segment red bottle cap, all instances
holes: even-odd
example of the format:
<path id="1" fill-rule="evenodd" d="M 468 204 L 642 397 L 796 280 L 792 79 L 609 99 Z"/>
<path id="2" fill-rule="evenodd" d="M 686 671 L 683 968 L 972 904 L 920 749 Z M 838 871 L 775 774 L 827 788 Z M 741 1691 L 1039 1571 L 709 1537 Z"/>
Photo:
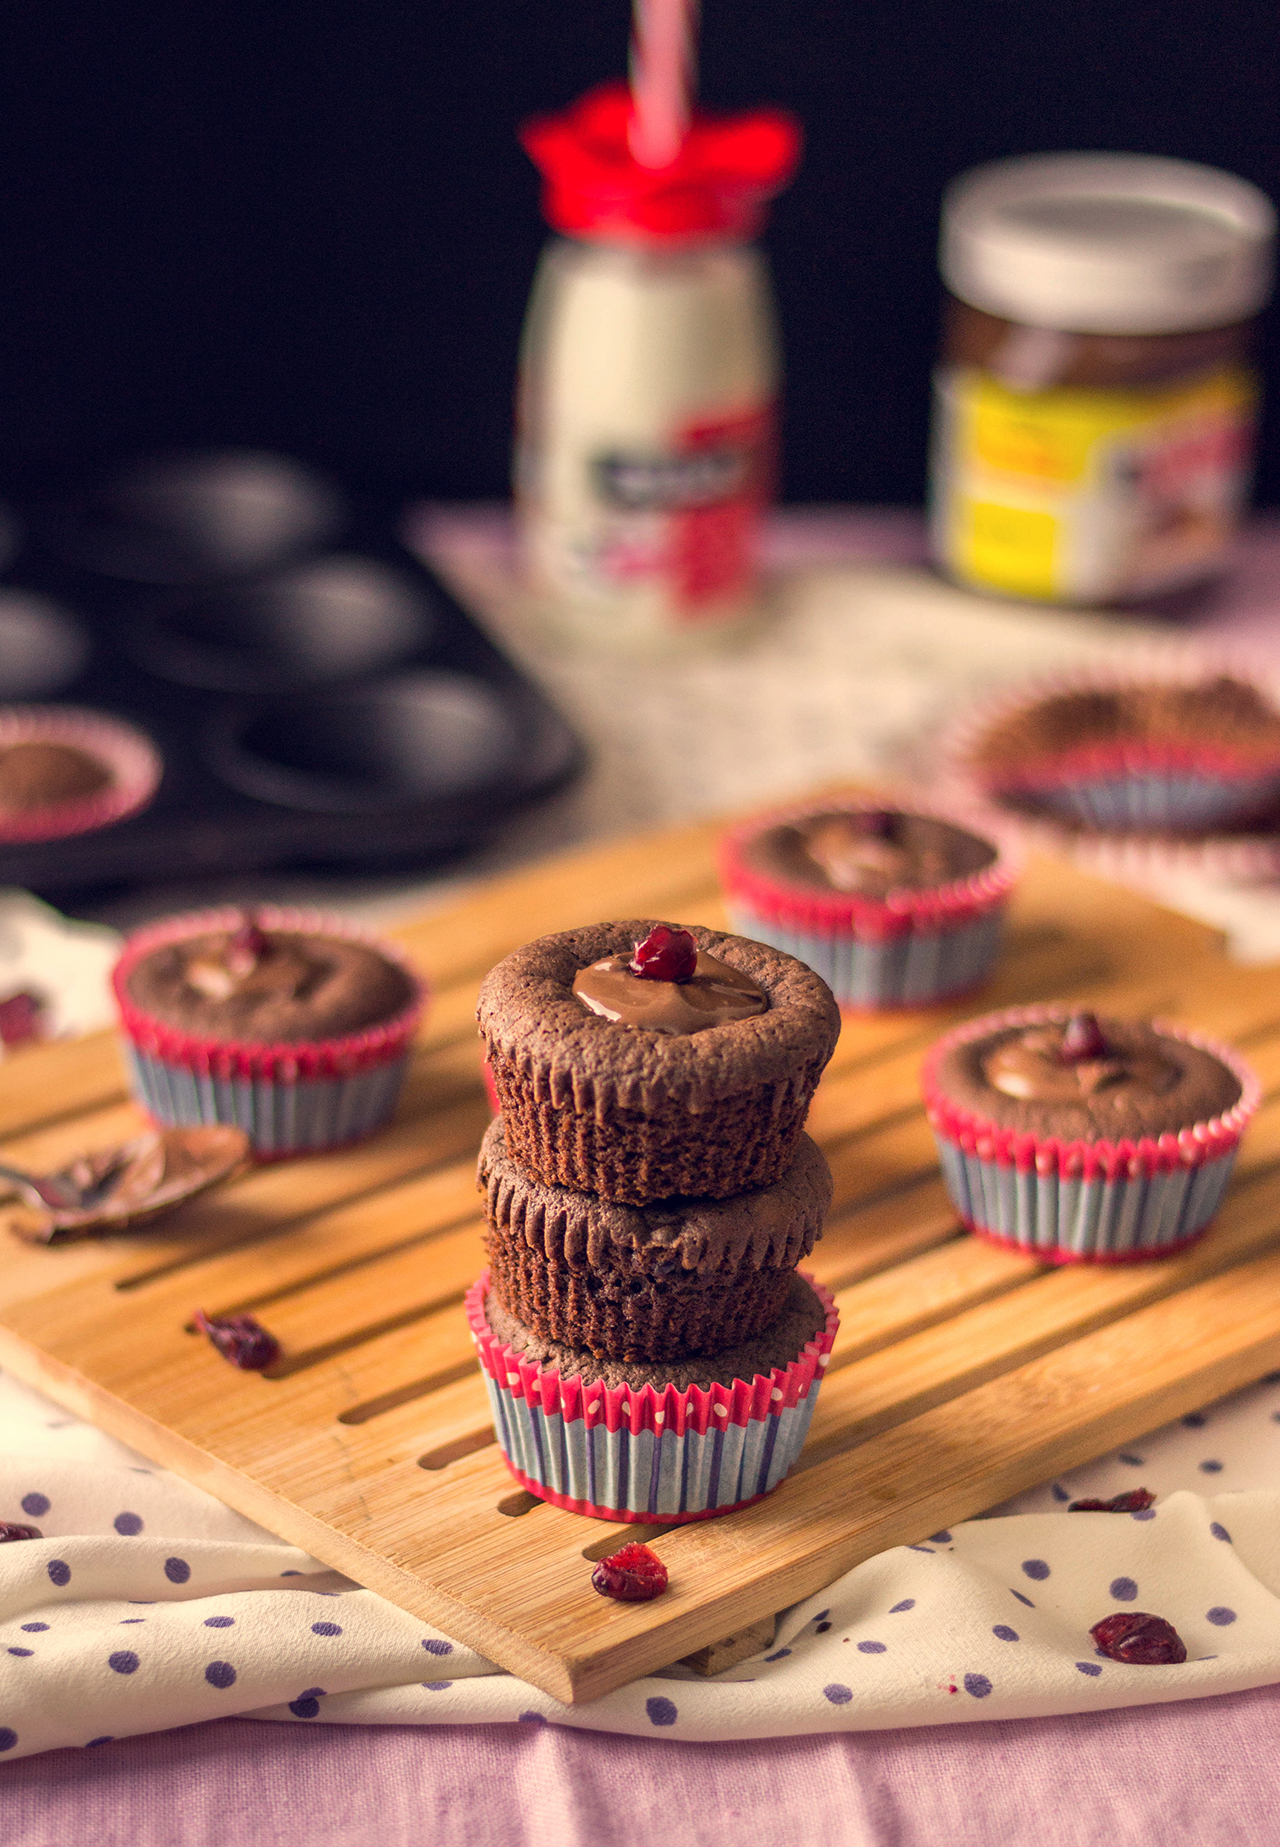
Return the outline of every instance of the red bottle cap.
<path id="1" fill-rule="evenodd" d="M 520 142 L 544 176 L 543 211 L 548 223 L 561 234 L 653 243 L 672 243 L 718 236 L 753 237 L 763 225 L 765 203 L 788 183 L 800 159 L 801 129 L 794 118 L 781 110 L 765 109 L 730 115 L 695 114 L 676 160 L 659 170 L 641 165 L 632 155 L 627 136 L 633 107 L 626 83 L 616 82 L 593 89 L 559 115 L 534 118 L 520 129 Z"/>

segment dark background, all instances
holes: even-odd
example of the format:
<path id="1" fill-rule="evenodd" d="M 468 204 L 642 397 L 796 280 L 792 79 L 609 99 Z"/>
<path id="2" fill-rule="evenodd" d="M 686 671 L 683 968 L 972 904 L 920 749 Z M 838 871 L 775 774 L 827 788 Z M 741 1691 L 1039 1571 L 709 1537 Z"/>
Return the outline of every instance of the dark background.
<path id="1" fill-rule="evenodd" d="M 464 499 L 506 492 L 513 364 L 522 310 L 541 239 L 536 177 L 513 137 L 517 122 L 625 69 L 628 6 L 621 0 L 47 0 L 6 10 L 0 85 L 0 477 L 87 451 L 178 442 L 245 442 L 287 449 L 378 489 Z M 702 95 L 717 107 L 780 102 L 801 116 L 809 139 L 800 178 L 777 205 L 769 238 L 788 354 L 785 489 L 789 499 L 914 502 L 922 496 L 927 387 L 939 303 L 934 258 L 939 193 L 948 178 L 978 161 L 1026 151 L 1095 148 L 1171 154 L 1223 166 L 1280 195 L 1280 9 L 1263 0 L 705 0 Z M 1273 405 L 1264 441 L 1259 498 L 1280 501 L 1280 416 Z M 1280 382 L 1280 340 L 1271 326 L 1267 372 Z"/>

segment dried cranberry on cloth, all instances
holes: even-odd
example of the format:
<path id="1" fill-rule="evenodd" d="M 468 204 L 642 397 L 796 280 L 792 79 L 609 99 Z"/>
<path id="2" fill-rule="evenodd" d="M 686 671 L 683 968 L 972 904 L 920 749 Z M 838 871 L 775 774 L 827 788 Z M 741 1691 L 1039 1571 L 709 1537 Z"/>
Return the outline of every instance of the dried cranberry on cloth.
<path id="1" fill-rule="evenodd" d="M 648 1676 L 586 1706 L 566 1707 L 457 1642 L 343 1578 L 15 1382 L 0 1375 L 0 1519 L 39 1527 L 42 1537 L 0 1546 L 0 1762 L 65 1745 L 83 1747 L 232 1714 L 295 1724 L 551 1725 L 656 1740 L 729 1741 L 1065 1714 L 1231 1693 L 1280 1681 L 1280 1373 L 999 1511 L 877 1556 L 783 1615 L 771 1646 L 709 1682 L 679 1667 Z M 1152 1609 L 1174 1624 L 1189 1653 L 1183 1664 L 1130 1666 L 1098 1657 L 1088 1631 L 1104 1615 Z M 1112 1496 L 1138 1483 L 1158 1493 L 1155 1506 L 1100 1520 L 1062 1519 L 1072 1499 Z M 597 1600 L 584 1564 L 583 1599 Z"/>

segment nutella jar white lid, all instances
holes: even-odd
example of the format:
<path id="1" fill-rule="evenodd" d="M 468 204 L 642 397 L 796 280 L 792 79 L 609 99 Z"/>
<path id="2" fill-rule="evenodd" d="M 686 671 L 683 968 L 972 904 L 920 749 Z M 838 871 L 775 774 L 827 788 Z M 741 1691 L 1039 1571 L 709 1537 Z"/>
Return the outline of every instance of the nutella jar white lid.
<path id="1" fill-rule="evenodd" d="M 1070 332 L 1118 335 L 1174 333 L 1229 325 L 1252 317 L 1271 296 L 1276 215 L 1266 195 L 1239 177 L 1188 162 L 1157 157 L 1086 153 L 1025 157 L 980 167 L 954 180 L 944 196 L 940 248 L 941 274 L 952 294 L 978 309 L 1016 322 Z"/>

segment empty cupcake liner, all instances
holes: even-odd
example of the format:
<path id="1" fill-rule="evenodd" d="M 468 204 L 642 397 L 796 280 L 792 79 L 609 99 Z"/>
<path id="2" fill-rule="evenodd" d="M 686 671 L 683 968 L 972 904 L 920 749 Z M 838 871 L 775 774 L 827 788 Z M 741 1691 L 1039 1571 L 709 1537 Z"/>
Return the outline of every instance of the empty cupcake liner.
<path id="1" fill-rule="evenodd" d="M 998 954 L 1006 899 L 1017 877 L 1018 865 L 1001 843 L 1001 832 L 961 811 L 893 802 L 888 805 L 980 834 L 997 852 L 996 860 L 980 873 L 925 890 L 896 888 L 883 899 L 782 883 L 748 865 L 742 847 L 763 830 L 823 812 L 861 812 L 887 805 L 870 799 L 835 798 L 826 803 L 820 799 L 756 818 L 732 830 L 721 843 L 720 870 L 732 925 L 741 934 L 791 953 L 825 979 L 841 1006 L 854 1011 L 927 1005 L 968 992 L 985 980 Z"/>
<path id="2" fill-rule="evenodd" d="M 0 843 L 30 843 L 67 837 L 109 826 L 144 808 L 152 800 L 163 773 L 163 759 L 145 733 L 118 719 L 76 707 L 25 705 L 0 709 L 0 752 L 18 744 L 48 743 L 77 749 L 100 762 L 111 774 L 107 786 L 94 794 L 23 809 L 0 807 Z"/>
<path id="3" fill-rule="evenodd" d="M 166 1127 L 229 1122 L 249 1133 L 258 1158 L 270 1158 L 342 1145 L 372 1132 L 392 1115 L 407 1066 L 413 1035 L 426 1000 L 421 984 L 397 950 L 340 919 L 312 913 L 263 907 L 254 915 L 265 930 L 306 931 L 366 942 L 406 969 L 414 983 L 414 1000 L 395 1017 L 357 1033 L 313 1041 L 270 1043 L 213 1040 L 164 1023 L 138 1006 L 128 991 L 128 978 L 139 962 L 157 948 L 193 936 L 235 928 L 243 914 L 231 908 L 168 919 L 138 932 L 127 944 L 111 976 L 125 1040 L 126 1061 L 137 1100 Z"/>
<path id="4" fill-rule="evenodd" d="M 840 1318 L 830 1293 L 805 1276 L 826 1311 L 826 1323 L 788 1366 L 725 1386 L 666 1387 L 590 1384 L 542 1368 L 493 1334 L 484 1309 L 490 1281 L 487 1270 L 466 1294 L 466 1312 L 479 1353 L 498 1440 L 513 1476 L 531 1493 L 570 1511 L 613 1521 L 685 1523 L 727 1513 L 762 1498 L 782 1480 L 801 1452 Z"/>
<path id="5" fill-rule="evenodd" d="M 1259 1081 L 1231 1049 L 1179 1027 L 1158 1023 L 1160 1031 L 1211 1053 L 1231 1070 L 1241 1084 L 1241 1098 L 1222 1116 L 1153 1138 L 1067 1141 L 1002 1127 L 952 1102 L 937 1088 L 937 1061 L 948 1049 L 1012 1026 L 1031 1026 L 1064 1019 L 1060 1008 L 1022 1008 L 971 1021 L 941 1039 L 930 1051 L 922 1076 L 925 1100 L 948 1192 L 963 1222 L 976 1234 L 1049 1262 L 1127 1262 L 1168 1255 L 1197 1239 L 1215 1216 L 1234 1164 L 1240 1138 L 1260 1099 Z"/>

